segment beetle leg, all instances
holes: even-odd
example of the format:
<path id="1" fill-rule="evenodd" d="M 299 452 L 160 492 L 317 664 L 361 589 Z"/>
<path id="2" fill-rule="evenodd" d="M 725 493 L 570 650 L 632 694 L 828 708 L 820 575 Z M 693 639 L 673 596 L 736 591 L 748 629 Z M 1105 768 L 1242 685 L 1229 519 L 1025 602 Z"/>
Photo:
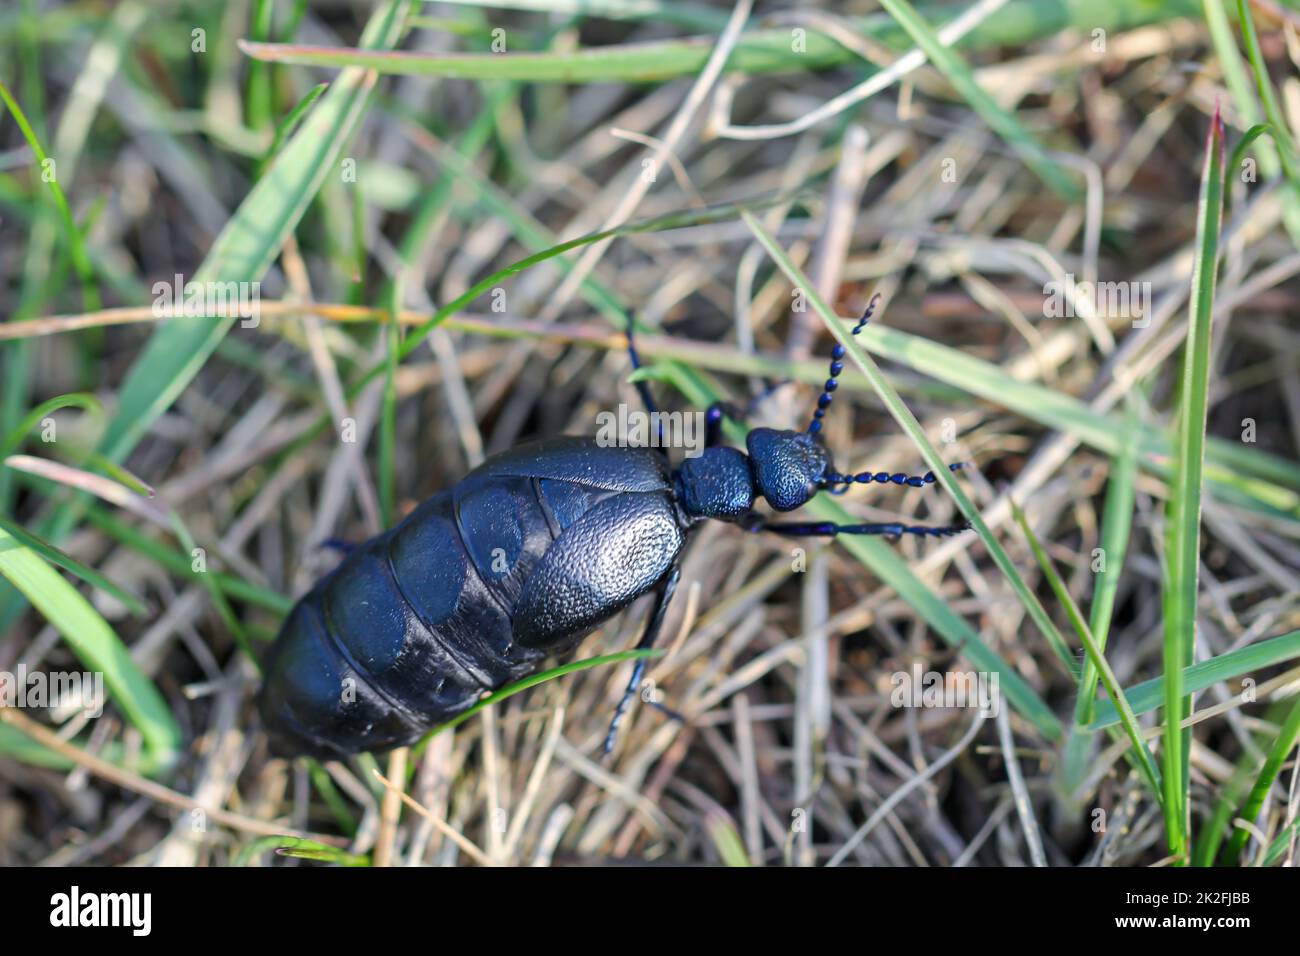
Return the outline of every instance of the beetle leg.
<path id="1" fill-rule="evenodd" d="M 771 522 L 756 513 L 752 513 L 747 519 L 742 519 L 740 525 L 750 532 L 770 532 L 789 537 L 834 537 L 840 534 L 855 535 L 877 535 L 897 538 L 905 533 L 924 537 L 947 537 L 970 529 L 970 523 L 964 522 L 947 526 L 910 525 L 894 522 L 888 523 L 840 524 L 832 522 Z"/>
<path id="2" fill-rule="evenodd" d="M 736 423 L 743 424 L 755 411 L 759 403 L 782 387 L 793 384 L 793 380 L 783 379 L 767 385 L 762 391 L 752 397 L 742 411 L 733 403 L 725 401 L 718 401 L 711 404 L 706 413 L 706 447 L 712 447 L 721 443 L 722 438 L 721 427 L 724 419 L 729 418 Z"/>
<path id="3" fill-rule="evenodd" d="M 342 539 L 330 537 L 324 540 L 319 544 L 319 548 L 334 550 L 346 555 L 352 552 L 356 546 L 355 542 L 350 542 Z"/>
<path id="4" fill-rule="evenodd" d="M 715 447 L 722 443 L 722 424 L 725 418 L 731 418 L 735 421 L 741 421 L 734 406 L 727 402 L 718 401 L 711 404 L 706 411 L 706 432 L 705 443 L 706 447 Z"/>
<path id="5" fill-rule="evenodd" d="M 657 588 L 655 601 L 644 633 L 637 646 L 638 650 L 649 649 L 654 645 L 666 615 L 667 610 L 680 576 L 680 566 L 674 565 Z M 633 698 L 637 694 L 647 666 L 648 658 L 642 657 L 636 660 L 631 678 L 615 710 L 603 746 L 603 753 L 607 755 L 613 750 L 619 725 Z M 664 710 L 680 720 L 680 715 Z"/>
<path id="6" fill-rule="evenodd" d="M 658 409 L 647 381 L 639 380 L 634 383 L 648 412 L 657 426 L 656 445 L 666 459 L 669 453 L 664 438 L 662 417 L 658 413 Z M 642 369 L 640 357 L 635 345 L 635 316 L 630 310 L 627 317 L 627 324 L 625 333 L 627 349 L 631 365 L 634 371 Z"/>

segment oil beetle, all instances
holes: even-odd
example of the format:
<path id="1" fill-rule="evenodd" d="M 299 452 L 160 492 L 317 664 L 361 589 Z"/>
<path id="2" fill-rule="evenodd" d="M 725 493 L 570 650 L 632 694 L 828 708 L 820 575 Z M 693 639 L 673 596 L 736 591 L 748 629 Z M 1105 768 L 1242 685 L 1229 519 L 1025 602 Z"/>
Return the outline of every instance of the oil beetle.
<path id="1" fill-rule="evenodd" d="M 358 546 L 294 606 L 266 658 L 259 707 L 275 753 L 330 758 L 406 745 L 472 706 L 481 696 L 537 670 L 545 659 L 568 651 L 601 624 L 642 595 L 654 591 L 654 602 L 639 648 L 653 646 L 679 579 L 679 559 L 691 529 L 709 518 L 788 536 L 883 535 L 948 536 L 969 527 L 772 521 L 752 510 L 760 495 L 777 512 L 793 511 L 821 491 L 840 493 L 853 483 L 884 482 L 920 486 L 935 482 L 934 474 L 838 473 L 819 433 L 843 369 L 844 347 L 835 345 L 828 378 L 806 431 L 751 428 L 746 437 L 747 453 L 719 443 L 725 408 L 715 404 L 707 413 L 706 449 L 672 469 L 663 448 L 604 447 L 593 439 L 567 436 L 528 443 L 489 458 L 457 484 L 427 500 L 395 527 Z M 647 661 L 640 658 L 612 718 L 604 749 L 611 750 L 620 720 L 639 687 Z M 641 367 L 629 322 L 627 345 L 633 368 Z M 857 334 L 873 314 L 876 296 L 852 331 Z M 649 410 L 655 407 L 646 382 L 636 384 Z"/>

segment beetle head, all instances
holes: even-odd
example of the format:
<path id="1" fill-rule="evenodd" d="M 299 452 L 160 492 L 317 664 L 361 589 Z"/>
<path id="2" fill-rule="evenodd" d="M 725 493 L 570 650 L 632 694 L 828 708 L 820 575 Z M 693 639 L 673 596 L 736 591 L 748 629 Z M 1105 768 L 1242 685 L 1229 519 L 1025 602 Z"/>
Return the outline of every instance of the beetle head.
<path id="1" fill-rule="evenodd" d="M 755 488 L 775 510 L 783 512 L 801 507 L 819 490 L 822 479 L 832 467 L 830 453 L 821 442 L 807 432 L 756 427 L 747 434 L 746 441 Z"/>

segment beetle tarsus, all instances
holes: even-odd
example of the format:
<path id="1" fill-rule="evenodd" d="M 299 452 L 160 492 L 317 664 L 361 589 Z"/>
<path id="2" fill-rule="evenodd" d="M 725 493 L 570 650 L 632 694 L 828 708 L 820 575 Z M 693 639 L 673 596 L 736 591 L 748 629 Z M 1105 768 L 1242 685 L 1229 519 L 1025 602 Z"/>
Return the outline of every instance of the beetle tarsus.
<path id="1" fill-rule="evenodd" d="M 684 725 L 688 721 L 684 714 L 666 705 L 659 701 L 652 700 L 647 701 L 648 705 L 660 712 L 673 721 Z"/>
<path id="2" fill-rule="evenodd" d="M 789 537 L 835 537 L 842 534 L 849 535 L 880 536 L 898 538 L 906 533 L 920 537 L 947 537 L 969 530 L 971 526 L 968 520 L 945 526 L 909 525 L 898 522 L 847 524 L 831 522 L 771 522 L 757 514 L 753 514 L 741 524 L 747 530 L 753 532 L 767 532 Z"/>

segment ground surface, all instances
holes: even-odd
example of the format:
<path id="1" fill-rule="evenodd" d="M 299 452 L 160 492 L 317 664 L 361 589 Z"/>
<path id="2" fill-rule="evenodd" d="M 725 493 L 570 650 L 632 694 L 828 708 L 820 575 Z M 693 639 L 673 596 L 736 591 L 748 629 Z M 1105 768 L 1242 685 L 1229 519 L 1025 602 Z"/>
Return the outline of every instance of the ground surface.
<path id="1" fill-rule="evenodd" d="M 9 112 L 0 125 L 0 361 L 4 540 L 25 528 L 74 558 L 63 586 L 38 579 L 39 613 L 7 586 L 0 611 L 0 670 L 109 672 L 105 715 L 31 707 L 0 728 L 0 864 L 265 863 L 298 832 L 326 859 L 367 862 L 1149 865 L 1171 856 L 1167 805 L 1182 800 L 1195 853 L 1224 840 L 1268 758 L 1246 859 L 1277 864 L 1294 854 L 1294 690 L 1300 628 L 1300 228 L 1284 133 L 1233 157 L 1246 129 L 1270 117 L 1235 9 L 1207 22 L 1199 4 L 979 3 L 958 62 L 899 59 L 916 44 L 875 4 L 721 6 L 591 3 L 591 16 L 456 4 L 376 5 L 306 4 L 143 4 L 14 4 L 0 15 L 0 77 L 27 116 L 77 224 L 75 241 L 38 155 Z M 599 413 L 640 407 L 617 329 L 634 312 L 661 405 L 681 412 L 722 393 L 741 406 L 776 381 L 749 423 L 804 427 L 832 346 L 815 300 L 855 317 L 874 292 L 883 302 L 862 340 L 943 461 L 973 463 L 955 477 L 1025 588 L 1019 593 L 984 536 L 807 545 L 711 523 L 692 538 L 651 686 L 686 722 L 635 704 L 612 759 L 599 746 L 629 662 L 563 675 L 486 709 L 418 754 L 318 765 L 270 759 L 252 702 L 259 652 L 292 599 L 338 559 L 321 541 L 366 538 L 490 454 L 534 436 L 595 433 Z M 1172 796 L 1143 777 L 1123 729 L 1074 732 L 1082 640 L 1012 515 L 1018 502 L 1125 689 L 1211 658 L 1222 667 L 1197 693 L 1187 759 Z M 851 360 L 824 430 L 839 469 L 924 473 L 932 466 Z M 1168 625 L 1180 599 L 1168 537 L 1188 496 L 1175 421 L 1199 394 L 1209 403 L 1195 639 Z M 1205 382 L 1181 385 L 1189 329 L 1197 328 L 1198 196 L 1218 108 L 1229 188 Z M 258 283 L 259 317 L 162 322 L 155 309 L 175 277 Z M 861 520 L 949 524 L 961 516 L 948 489 L 869 485 L 833 500 Z M 1291 129 L 1300 117 L 1296 13 L 1254 4 L 1260 56 Z M 237 45 L 239 40 L 408 50 L 431 76 L 396 76 L 287 63 L 302 50 Z M 1000 674 L 997 717 L 972 707 L 897 706 L 904 680 L 934 671 L 944 681 Z M 567 239 L 675 212 L 686 218 L 565 252 L 506 276 L 498 270 Z M 574 659 L 630 648 L 644 620 L 644 601 L 591 637 Z M 1161 686 L 1132 701 L 1167 789 Z M 405 359 L 386 373 L 389 340 L 375 320 L 396 302 L 404 311 Z M 142 603 L 80 581 L 90 567 Z M 10 553 L 50 568 L 54 554 L 31 543 Z M 69 392 L 93 395 L 79 407 L 32 409 Z M 419 810 L 403 806 L 375 771 L 404 786 Z M 928 6 L 921 13 L 937 28 L 957 9 Z M 780 269 L 759 233 L 789 254 Z"/>

